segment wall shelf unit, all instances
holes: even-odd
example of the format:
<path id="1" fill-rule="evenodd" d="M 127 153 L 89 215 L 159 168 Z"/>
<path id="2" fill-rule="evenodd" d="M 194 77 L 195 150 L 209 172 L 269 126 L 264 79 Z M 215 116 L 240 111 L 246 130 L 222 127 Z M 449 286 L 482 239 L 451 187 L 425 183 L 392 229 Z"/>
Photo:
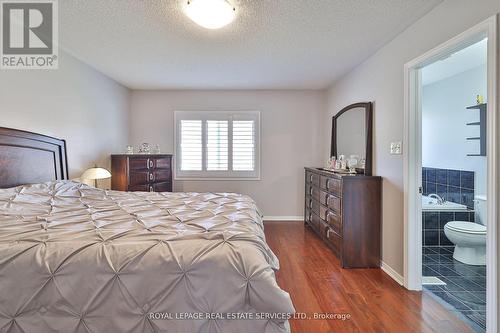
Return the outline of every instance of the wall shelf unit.
<path id="1" fill-rule="evenodd" d="M 487 104 L 485 103 L 467 107 L 467 109 L 472 110 L 479 110 L 479 121 L 475 122 L 467 123 L 466 126 L 480 126 L 479 137 L 469 137 L 465 139 L 469 140 L 480 140 L 480 152 L 472 154 L 467 154 L 467 156 L 486 156 L 486 116 Z"/>

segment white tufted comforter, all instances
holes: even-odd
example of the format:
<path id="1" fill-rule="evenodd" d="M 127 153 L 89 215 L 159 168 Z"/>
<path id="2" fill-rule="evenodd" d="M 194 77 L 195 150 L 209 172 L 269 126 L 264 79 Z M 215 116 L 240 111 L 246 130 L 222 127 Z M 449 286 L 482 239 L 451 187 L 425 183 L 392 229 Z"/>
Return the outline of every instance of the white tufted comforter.
<path id="1" fill-rule="evenodd" d="M 59 181 L 0 190 L 0 332 L 170 332 L 175 333 L 204 332 L 286 332 L 286 315 L 293 313 L 294 309 L 288 294 L 278 287 L 273 272 L 279 265 L 278 260 L 266 244 L 260 215 L 253 200 L 244 195 L 221 193 L 132 193 L 101 190 L 71 181 Z"/>

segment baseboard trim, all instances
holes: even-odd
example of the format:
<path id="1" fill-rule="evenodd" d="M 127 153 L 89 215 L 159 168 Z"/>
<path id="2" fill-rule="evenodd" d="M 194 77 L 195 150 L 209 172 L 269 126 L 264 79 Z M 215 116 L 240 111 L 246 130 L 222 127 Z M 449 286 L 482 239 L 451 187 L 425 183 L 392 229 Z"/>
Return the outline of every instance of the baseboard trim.
<path id="1" fill-rule="evenodd" d="M 305 217 L 301 216 L 264 216 L 263 219 L 265 221 L 275 221 L 290 222 L 294 222 L 303 221 Z"/>
<path id="2" fill-rule="evenodd" d="M 404 278 L 398 273 L 390 266 L 383 261 L 381 261 L 381 269 L 394 280 L 400 285 L 403 286 L 404 284 Z"/>

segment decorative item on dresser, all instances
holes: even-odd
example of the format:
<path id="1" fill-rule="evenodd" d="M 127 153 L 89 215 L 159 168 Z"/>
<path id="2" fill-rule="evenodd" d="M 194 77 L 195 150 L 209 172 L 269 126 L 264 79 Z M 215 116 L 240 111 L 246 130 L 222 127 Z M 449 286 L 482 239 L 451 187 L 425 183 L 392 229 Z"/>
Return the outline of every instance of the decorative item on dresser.
<path id="1" fill-rule="evenodd" d="M 172 155 L 160 154 L 118 154 L 116 155 L 111 155 L 112 165 L 112 176 L 111 185 L 113 190 L 130 191 L 170 192 L 172 192 Z"/>
<path id="2" fill-rule="evenodd" d="M 381 233 L 381 192 L 382 178 L 378 176 L 372 176 L 344 174 L 339 174 L 317 168 L 305 168 L 305 213 L 304 220 L 321 238 L 333 251 L 339 259 L 343 268 L 359 268 L 380 267 Z"/>

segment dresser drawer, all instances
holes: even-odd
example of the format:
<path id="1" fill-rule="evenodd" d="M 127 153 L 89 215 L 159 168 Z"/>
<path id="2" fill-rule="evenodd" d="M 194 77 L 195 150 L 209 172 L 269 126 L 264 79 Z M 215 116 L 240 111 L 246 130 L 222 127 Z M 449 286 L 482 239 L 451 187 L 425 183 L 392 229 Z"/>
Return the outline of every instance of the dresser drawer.
<path id="1" fill-rule="evenodd" d="M 129 162 L 129 166 L 130 170 L 134 170 L 147 169 L 153 168 L 154 164 L 153 159 L 146 157 L 133 157 L 135 158 L 130 158 Z"/>
<path id="2" fill-rule="evenodd" d="M 155 182 L 162 182 L 169 181 L 171 176 L 171 171 L 168 169 L 162 170 L 164 169 L 158 169 L 160 170 L 156 170 L 153 172 L 154 176 L 153 178 Z"/>
<path id="3" fill-rule="evenodd" d="M 322 205 L 327 206 L 327 203 L 328 193 L 320 190 L 320 200 L 319 200 L 321 204 Z"/>
<path id="4" fill-rule="evenodd" d="M 317 229 L 319 228 L 320 223 L 320 219 L 318 215 L 314 213 L 312 213 L 311 221 L 313 226 Z"/>
<path id="5" fill-rule="evenodd" d="M 135 170 L 130 172 L 129 177 L 129 185 L 133 186 L 136 185 L 142 184 L 146 184 L 152 181 L 154 177 L 152 173 L 146 170 L 139 170 L 135 171 Z"/>
<path id="6" fill-rule="evenodd" d="M 317 187 L 310 184 L 307 184 L 306 187 L 306 196 L 309 196 L 319 201 L 320 199 L 320 192 L 318 188 Z"/>
<path id="7" fill-rule="evenodd" d="M 326 221 L 330 226 L 337 234 L 342 235 L 342 221 L 339 215 L 338 215 L 331 211 L 328 211 L 326 214 Z"/>
<path id="8" fill-rule="evenodd" d="M 172 192 L 172 186 L 170 182 L 163 182 L 159 183 L 152 184 L 154 192 Z"/>
<path id="9" fill-rule="evenodd" d="M 333 230 L 329 228 L 326 231 L 326 237 L 327 241 L 331 246 L 335 254 L 338 256 L 341 254 L 342 240 L 342 238 Z"/>
<path id="10" fill-rule="evenodd" d="M 323 191 L 320 191 L 320 198 L 319 200 L 321 204 L 331 209 L 340 215 L 341 211 L 341 199 L 338 197 Z"/>
<path id="11" fill-rule="evenodd" d="M 311 212 L 307 207 L 306 205 L 304 216 L 304 221 L 309 224 L 311 224 L 312 217 L 312 213 Z"/>
<path id="12" fill-rule="evenodd" d="M 171 159 L 167 157 L 162 157 L 160 158 L 155 158 L 154 161 L 154 167 L 158 169 L 170 169 L 171 167 Z"/>
<path id="13" fill-rule="evenodd" d="M 306 172 L 306 182 L 314 185 L 319 186 L 320 176 L 311 172 Z"/>
<path id="14" fill-rule="evenodd" d="M 318 201 L 313 199 L 311 196 L 307 196 L 306 199 L 306 208 L 315 213 L 318 215 L 320 214 L 320 205 Z"/>
<path id="15" fill-rule="evenodd" d="M 320 220 L 319 223 L 319 229 L 320 235 L 322 238 L 326 238 L 327 236 L 327 230 L 329 229 L 328 224 Z"/>
<path id="16" fill-rule="evenodd" d="M 327 218 L 328 208 L 324 206 L 320 205 L 319 208 L 319 215 L 322 220 L 326 222 Z"/>
<path id="17" fill-rule="evenodd" d="M 155 192 L 170 192 L 172 191 L 172 187 L 170 182 L 163 182 L 161 183 L 141 184 L 137 185 L 129 186 L 128 190 L 131 191 Z"/>
<path id="18" fill-rule="evenodd" d="M 339 197 L 329 194 L 328 194 L 326 198 L 326 206 L 328 207 L 335 212 L 335 213 L 340 215 L 341 213 L 341 200 Z"/>
<path id="19" fill-rule="evenodd" d="M 150 185 L 148 184 L 141 184 L 139 185 L 129 185 L 128 187 L 128 191 L 129 191 L 136 192 L 134 191 L 149 192 L 150 190 Z"/>
<path id="20" fill-rule="evenodd" d="M 320 179 L 320 188 L 327 191 L 328 192 L 335 194 L 339 196 L 341 195 L 341 181 L 337 179 L 323 176 L 321 176 Z"/>
<path id="21" fill-rule="evenodd" d="M 306 209 L 306 222 L 310 225 L 316 229 L 320 228 L 319 227 L 320 220 L 317 214 L 315 214 L 310 210 Z"/>

